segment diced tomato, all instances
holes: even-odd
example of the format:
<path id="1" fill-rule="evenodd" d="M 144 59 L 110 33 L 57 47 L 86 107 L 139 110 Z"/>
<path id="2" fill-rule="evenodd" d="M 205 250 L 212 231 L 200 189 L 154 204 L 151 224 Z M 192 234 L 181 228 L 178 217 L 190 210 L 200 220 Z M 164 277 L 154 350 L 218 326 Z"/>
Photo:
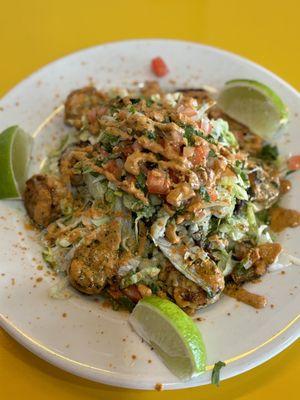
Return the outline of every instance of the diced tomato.
<path id="1" fill-rule="evenodd" d="M 167 174 L 163 171 L 157 169 L 153 169 L 153 170 L 148 171 L 146 184 L 148 189 L 149 193 L 156 194 L 163 194 L 161 195 L 167 194 L 170 190 L 170 180 Z"/>
<path id="2" fill-rule="evenodd" d="M 210 197 L 211 201 L 216 201 L 218 198 L 216 191 L 214 189 L 210 189 L 209 188 L 208 193 Z"/>
<path id="3" fill-rule="evenodd" d="M 111 160 L 107 162 L 104 167 L 106 171 L 107 171 L 113 174 L 116 178 L 120 178 L 122 172 L 118 165 L 117 164 L 115 160 Z"/>
<path id="4" fill-rule="evenodd" d="M 208 146 L 196 146 L 194 149 L 194 153 L 192 158 L 192 162 L 194 166 L 202 165 L 208 156 L 209 150 Z"/>
<path id="5" fill-rule="evenodd" d="M 300 169 L 300 155 L 296 155 L 289 158 L 288 163 L 288 169 L 292 171 L 295 171 Z"/>
<path id="6" fill-rule="evenodd" d="M 151 69 L 154 74 L 159 77 L 163 77 L 168 74 L 169 70 L 166 64 L 162 58 L 161 57 L 157 57 L 151 60 Z"/>

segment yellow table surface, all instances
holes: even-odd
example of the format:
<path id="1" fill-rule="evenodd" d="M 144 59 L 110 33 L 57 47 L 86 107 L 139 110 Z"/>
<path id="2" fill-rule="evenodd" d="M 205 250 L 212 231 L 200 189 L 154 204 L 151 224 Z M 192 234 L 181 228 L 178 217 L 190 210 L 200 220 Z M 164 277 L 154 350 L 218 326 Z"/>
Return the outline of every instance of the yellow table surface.
<path id="1" fill-rule="evenodd" d="M 110 41 L 131 38 L 161 37 L 191 40 L 220 47 L 242 55 L 268 68 L 293 85 L 296 89 L 300 90 L 300 41 L 299 26 L 300 4 L 299 0 L 253 0 L 249 1 L 217 0 L 139 0 L 108 1 L 98 0 L 0 0 L 0 47 L 1 51 L 0 72 L 0 95 L 4 95 L 11 87 L 41 66 L 55 59 L 82 48 Z M 300 368 L 300 345 L 299 341 L 268 362 L 246 373 L 223 382 L 219 388 L 208 386 L 192 389 L 161 393 L 120 389 L 94 383 L 78 378 L 49 365 L 28 352 L 2 331 L 0 335 L 0 391 L 2 399 L 10 398 L 51 399 L 123 399 L 156 399 L 214 399 L 218 396 L 223 399 L 261 399 L 269 397 L 274 400 L 283 398 L 294 399 L 299 398 L 298 388 Z"/>

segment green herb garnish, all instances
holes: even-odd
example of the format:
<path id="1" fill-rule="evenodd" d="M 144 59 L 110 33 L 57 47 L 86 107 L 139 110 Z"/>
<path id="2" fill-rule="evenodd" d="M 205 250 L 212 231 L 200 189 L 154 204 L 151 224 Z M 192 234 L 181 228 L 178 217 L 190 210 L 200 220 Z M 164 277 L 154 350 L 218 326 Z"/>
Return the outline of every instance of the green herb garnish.
<path id="1" fill-rule="evenodd" d="M 113 147 L 119 142 L 119 137 L 116 136 L 107 132 L 105 132 L 101 137 L 101 139 L 100 140 L 104 148 L 107 152 L 111 152 Z"/>
<path id="2" fill-rule="evenodd" d="M 148 131 L 146 134 L 148 138 L 152 140 L 156 140 L 157 138 L 157 133 L 153 131 Z"/>
<path id="3" fill-rule="evenodd" d="M 186 126 L 184 129 L 184 135 L 183 133 L 184 138 L 186 138 L 189 145 L 194 145 L 195 143 L 194 137 L 195 133 L 195 129 L 191 126 Z"/>
<path id="4" fill-rule="evenodd" d="M 146 105 L 147 107 L 151 107 L 153 105 L 154 101 L 152 99 L 148 98 L 146 100 Z"/>
<path id="5" fill-rule="evenodd" d="M 136 109 L 132 104 L 129 108 L 129 112 L 132 114 L 136 113 Z"/>
<path id="6" fill-rule="evenodd" d="M 145 192 L 146 190 L 146 176 L 145 174 L 141 172 L 136 178 L 136 186 L 140 189 Z"/>
<path id="7" fill-rule="evenodd" d="M 212 373 L 211 379 L 211 383 L 217 386 L 219 386 L 220 380 L 220 371 L 222 367 L 226 366 L 227 365 L 223 362 L 221 361 L 217 361 L 219 362 L 215 363 Z"/>
<path id="8" fill-rule="evenodd" d="M 135 306 L 135 302 L 134 304 L 128 297 L 122 296 L 122 297 L 118 299 L 118 303 L 124 308 L 131 312 Z"/>
<path id="9" fill-rule="evenodd" d="M 277 147 L 278 146 L 274 145 L 267 144 L 263 146 L 261 151 L 260 153 L 260 157 L 265 160 L 268 161 L 276 161 L 279 155 L 279 152 Z"/>
<path id="10" fill-rule="evenodd" d="M 214 150 L 212 149 L 210 149 L 208 155 L 208 157 L 213 157 L 213 158 L 217 157 L 217 156 Z"/>
<path id="11" fill-rule="evenodd" d="M 138 104 L 139 103 L 141 99 L 139 98 L 131 98 L 130 100 L 132 104 Z"/>
<path id="12" fill-rule="evenodd" d="M 265 210 L 262 210 L 256 213 L 256 215 L 260 222 L 264 224 L 269 225 L 270 221 L 270 219 L 269 210 L 267 209 L 263 209 Z"/>

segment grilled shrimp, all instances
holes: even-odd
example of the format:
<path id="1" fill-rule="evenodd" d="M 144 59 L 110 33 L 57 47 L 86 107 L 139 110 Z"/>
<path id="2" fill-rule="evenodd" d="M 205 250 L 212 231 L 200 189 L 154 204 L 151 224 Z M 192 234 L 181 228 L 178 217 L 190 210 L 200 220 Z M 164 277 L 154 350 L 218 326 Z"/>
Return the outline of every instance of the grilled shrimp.
<path id="1" fill-rule="evenodd" d="M 107 282 L 107 280 L 115 275 L 118 256 L 118 251 L 121 239 L 120 226 L 117 221 L 114 221 L 109 224 L 103 225 L 98 233 L 96 238 L 90 243 L 84 243 L 76 250 L 69 269 L 69 278 L 72 285 L 78 290 L 87 294 L 99 294 L 102 290 Z"/>
<path id="2" fill-rule="evenodd" d="M 219 298 L 219 294 L 214 296 L 213 298 L 209 298 L 206 292 L 202 288 L 192 281 L 188 279 L 175 268 L 173 266 L 171 263 L 167 263 L 167 264 L 162 270 L 159 276 L 160 281 L 162 281 L 164 286 L 164 290 L 171 296 L 173 297 L 177 305 L 185 310 L 187 313 L 192 314 L 198 309 L 206 306 L 215 302 Z"/>
<path id="3" fill-rule="evenodd" d="M 106 111 L 105 107 L 102 106 L 103 100 L 106 98 L 104 94 L 98 91 L 92 86 L 88 86 L 78 90 L 71 92 L 67 98 L 65 104 L 65 122 L 70 125 L 76 127 L 74 128 L 80 129 L 86 124 L 89 129 L 91 133 L 98 133 L 99 127 L 97 117 L 103 115 Z"/>
<path id="4" fill-rule="evenodd" d="M 60 217 L 62 213 L 62 205 L 67 202 L 72 203 L 72 197 L 70 193 L 67 189 L 57 177 L 46 175 L 38 174 L 27 180 L 24 195 L 24 203 L 28 213 L 32 220 L 38 225 L 45 228 L 47 226 L 56 219 Z"/>

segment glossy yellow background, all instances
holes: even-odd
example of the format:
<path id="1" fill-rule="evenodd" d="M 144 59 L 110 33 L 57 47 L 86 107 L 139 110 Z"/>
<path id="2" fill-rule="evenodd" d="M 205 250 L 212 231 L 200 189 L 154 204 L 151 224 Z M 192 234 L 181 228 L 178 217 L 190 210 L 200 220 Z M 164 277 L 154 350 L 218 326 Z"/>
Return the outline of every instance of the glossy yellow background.
<path id="1" fill-rule="evenodd" d="M 51 61 L 76 50 L 108 41 L 130 38 L 155 37 L 181 38 L 221 47 L 246 57 L 268 68 L 293 85 L 296 89 L 300 90 L 300 37 L 299 28 L 300 2 L 296 0 L 248 0 L 184 0 L 114 0 L 110 1 L 96 0 L 0 0 L 0 95 L 4 94 L 15 84 L 38 68 Z M 72 399 L 115 399 L 119 400 L 152 399 L 229 399 L 299 399 L 298 385 L 300 373 L 300 345 L 299 341 L 270 361 L 242 375 L 223 382 L 220 388 L 208 386 L 182 391 L 157 393 L 118 389 L 80 379 L 53 367 L 29 353 L 2 331 L 0 335 L 0 378 L 1 398 L 24 398 L 49 400 Z"/>

